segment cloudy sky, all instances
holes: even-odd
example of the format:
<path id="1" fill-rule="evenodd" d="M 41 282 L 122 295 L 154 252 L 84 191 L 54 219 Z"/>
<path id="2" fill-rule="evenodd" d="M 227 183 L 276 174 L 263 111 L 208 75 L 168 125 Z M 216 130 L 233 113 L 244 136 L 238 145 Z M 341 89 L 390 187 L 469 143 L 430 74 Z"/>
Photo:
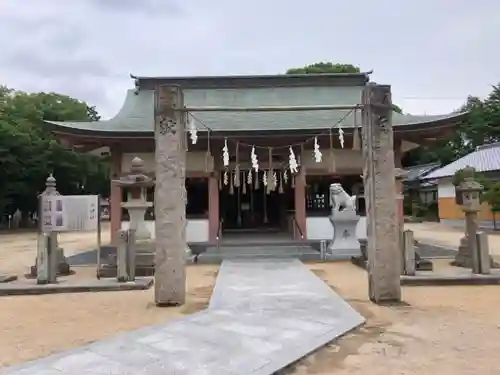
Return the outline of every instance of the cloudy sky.
<path id="1" fill-rule="evenodd" d="M 460 106 L 469 94 L 481 96 L 487 95 L 492 84 L 500 83 L 500 1 L 496 0 L 354 0 L 348 1 L 320 0 L 88 0 L 0 0 L 0 84 L 27 91 L 56 91 L 76 97 L 96 106 L 104 118 L 114 115 L 121 105 L 126 90 L 134 85 L 128 74 L 173 76 L 185 75 L 266 74 L 282 73 L 288 68 L 324 60 L 359 65 L 363 71 L 374 70 L 373 81 L 392 85 L 395 102 L 408 112 L 434 114 L 449 112 Z"/>

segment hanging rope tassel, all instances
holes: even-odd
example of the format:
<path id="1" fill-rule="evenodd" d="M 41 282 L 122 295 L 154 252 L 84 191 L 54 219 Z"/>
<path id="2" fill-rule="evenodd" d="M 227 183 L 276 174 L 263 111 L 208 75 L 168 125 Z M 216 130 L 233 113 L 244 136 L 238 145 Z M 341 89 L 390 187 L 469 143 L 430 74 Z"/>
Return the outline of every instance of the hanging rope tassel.
<path id="1" fill-rule="evenodd" d="M 232 176 L 229 176 L 229 193 L 230 195 L 234 195 L 234 187 L 233 180 Z"/>
<path id="2" fill-rule="evenodd" d="M 272 148 L 269 148 L 268 152 L 269 168 L 268 178 L 267 187 L 267 194 L 271 194 L 269 193 L 274 190 L 273 186 L 274 184 L 272 176 L 273 176 L 272 159 Z"/>
<path id="3" fill-rule="evenodd" d="M 236 147 L 236 165 L 234 173 L 234 186 L 238 188 L 241 184 L 240 183 L 240 175 L 239 156 L 239 142 L 237 142 Z"/>
<path id="4" fill-rule="evenodd" d="M 330 152 L 329 161 L 329 171 L 330 173 L 334 173 L 335 169 L 334 164 L 334 159 L 333 140 L 333 135 L 332 130 L 330 127 L 329 134 L 329 145 L 330 149 L 329 154 Z"/>
<path id="5" fill-rule="evenodd" d="M 355 109 L 354 114 L 354 125 L 353 140 L 353 144 L 352 149 L 357 151 L 361 150 L 361 142 L 358 124 L 357 123 L 357 112 Z"/>
<path id="6" fill-rule="evenodd" d="M 208 130 L 207 135 L 207 149 L 205 159 L 205 170 L 207 173 L 211 171 L 212 167 L 209 165 L 211 160 L 210 141 L 210 130 Z M 220 183 L 220 178 L 219 181 Z"/>

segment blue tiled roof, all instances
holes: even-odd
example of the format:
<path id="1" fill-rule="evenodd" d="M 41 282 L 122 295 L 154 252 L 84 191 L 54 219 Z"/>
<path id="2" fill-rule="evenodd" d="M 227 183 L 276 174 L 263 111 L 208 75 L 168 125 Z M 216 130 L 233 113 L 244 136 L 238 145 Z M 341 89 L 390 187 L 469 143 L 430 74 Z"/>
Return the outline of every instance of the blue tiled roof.
<path id="1" fill-rule="evenodd" d="M 214 106 L 218 105 L 239 106 L 292 105 L 327 105 L 332 103 L 350 105 L 360 104 L 362 87 L 299 87 L 295 88 L 226 89 L 196 90 L 184 90 L 185 104 L 196 106 Z M 215 131 L 282 130 L 309 129 L 326 129 L 333 126 L 341 120 L 341 126 L 345 128 L 353 127 L 355 123 L 353 114 L 346 110 L 334 111 L 272 112 L 246 113 L 216 112 L 197 112 L 196 116 L 210 129 Z M 154 126 L 154 90 L 141 90 L 137 93 L 132 88 L 127 94 L 124 104 L 116 116 L 108 120 L 89 122 L 63 122 L 47 121 L 45 122 L 67 128 L 86 131 L 115 132 L 153 132 Z M 393 113 L 393 125 L 403 127 L 407 125 L 432 123 L 438 120 L 457 117 L 457 114 L 430 116 L 416 116 Z M 356 122 L 359 126 L 361 117 L 359 113 Z M 204 131 L 203 126 L 199 125 L 199 131 Z"/>
<path id="2" fill-rule="evenodd" d="M 427 179 L 437 179 L 452 176 L 459 170 L 469 166 L 474 168 L 478 172 L 500 171 L 500 143 L 496 143 L 492 144 L 481 146 L 475 151 L 443 167 L 432 172 L 424 177 Z"/>
<path id="3" fill-rule="evenodd" d="M 405 180 L 407 182 L 411 182 L 417 180 L 426 176 L 427 174 L 440 167 L 441 163 L 427 163 L 429 164 L 418 165 L 406 168 L 405 167 L 405 172 L 407 172 L 407 174 Z"/>

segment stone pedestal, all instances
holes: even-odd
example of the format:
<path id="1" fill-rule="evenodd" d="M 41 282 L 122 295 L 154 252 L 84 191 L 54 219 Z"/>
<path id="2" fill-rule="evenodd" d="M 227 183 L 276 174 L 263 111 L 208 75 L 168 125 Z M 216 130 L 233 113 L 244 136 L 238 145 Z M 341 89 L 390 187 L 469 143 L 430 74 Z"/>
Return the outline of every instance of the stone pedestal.
<path id="1" fill-rule="evenodd" d="M 460 239 L 460 244 L 458 248 L 458 252 L 454 260 L 450 263 L 454 266 L 465 268 L 468 268 L 472 269 L 474 265 L 474 260 L 470 249 L 468 240 L 468 236 L 465 236 Z M 491 256 L 489 258 L 490 268 L 499 268 L 500 266 L 499 264 L 495 262 Z"/>
<path id="2" fill-rule="evenodd" d="M 334 229 L 334 235 L 332 240 L 328 246 L 327 251 L 330 253 L 343 253 L 354 256 L 360 254 L 360 245 L 356 236 L 356 227 L 360 218 L 355 211 L 338 211 L 333 213 L 329 218 L 330 221 Z"/>
<path id="3" fill-rule="evenodd" d="M 55 256 L 57 260 L 57 276 L 67 276 L 72 274 L 70 266 L 64 254 L 64 250 L 56 244 L 56 254 Z M 37 268 L 38 260 L 36 256 L 35 261 L 35 265 L 31 266 L 29 276 L 29 277 L 37 278 Z"/>

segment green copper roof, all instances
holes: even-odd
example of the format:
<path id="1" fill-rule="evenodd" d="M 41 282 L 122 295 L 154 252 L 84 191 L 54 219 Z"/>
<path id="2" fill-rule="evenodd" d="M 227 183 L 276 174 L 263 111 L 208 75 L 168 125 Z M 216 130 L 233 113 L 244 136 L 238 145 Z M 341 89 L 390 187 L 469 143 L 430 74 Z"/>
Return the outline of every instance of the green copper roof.
<path id="1" fill-rule="evenodd" d="M 223 88 L 184 89 L 185 103 L 188 106 L 268 106 L 293 105 L 354 105 L 360 103 L 363 86 L 323 86 L 309 87 L 269 87 L 247 88 Z M 350 127 L 354 125 L 355 117 L 352 113 L 345 117 L 349 111 L 343 110 L 334 111 L 274 112 L 195 112 L 194 117 L 199 120 L 198 128 L 201 132 L 204 125 L 213 131 L 288 130 L 298 130 L 327 129 L 335 125 L 342 119 L 342 127 Z M 93 122 L 46 122 L 65 128 L 79 131 L 116 132 L 152 132 L 154 128 L 154 91 L 142 89 L 137 90 L 128 90 L 124 104 L 116 116 L 108 120 Z M 393 122 L 395 126 L 431 123 L 438 120 L 457 117 L 457 114 L 438 116 L 413 116 L 394 113 Z M 357 124 L 361 123 L 360 114 L 358 110 Z"/>

